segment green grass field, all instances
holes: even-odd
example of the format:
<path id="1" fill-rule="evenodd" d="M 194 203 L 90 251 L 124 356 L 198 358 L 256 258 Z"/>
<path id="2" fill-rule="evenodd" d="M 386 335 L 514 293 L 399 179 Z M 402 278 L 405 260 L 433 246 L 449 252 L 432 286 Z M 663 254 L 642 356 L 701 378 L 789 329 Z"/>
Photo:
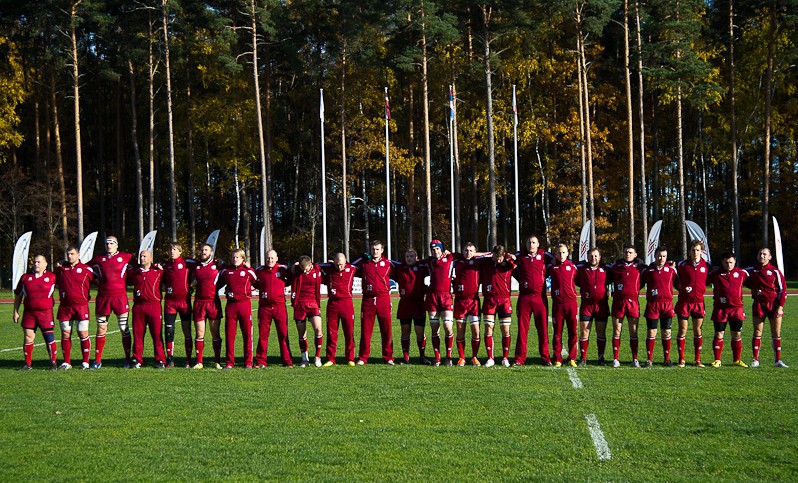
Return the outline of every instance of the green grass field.
<path id="1" fill-rule="evenodd" d="M 146 368 L 136 371 L 121 369 L 122 349 L 118 332 L 109 336 L 103 370 L 46 372 L 45 347 L 34 348 L 34 371 L 16 372 L 22 358 L 21 345 L 22 331 L 11 322 L 11 305 L 0 304 L 0 445 L 5 449 L 0 465 L 1 481 L 44 480 L 324 480 L 393 481 L 522 480 L 593 481 L 688 480 L 798 480 L 798 394 L 798 365 L 786 370 L 773 368 L 767 327 L 759 370 L 731 367 L 731 349 L 727 341 L 722 368 L 629 368 L 628 333 L 623 335 L 620 370 L 593 365 L 573 371 L 532 366 L 520 368 L 437 368 L 415 365 L 390 367 L 379 362 L 379 333 L 375 331 L 371 365 L 360 367 L 289 369 L 279 367 L 275 333 L 270 346 L 270 367 L 263 370 L 152 370 L 151 343 L 145 343 Z M 785 363 L 798 364 L 798 315 L 791 308 L 798 299 L 789 297 L 782 338 Z M 594 414 L 609 448 L 610 460 L 599 460 L 586 420 Z M 709 322 L 704 329 L 704 360 L 711 360 L 712 327 Z M 744 360 L 750 361 L 750 322 L 744 327 Z M 534 329 L 529 337 L 533 355 L 537 356 Z M 397 323 L 394 334 L 395 351 L 400 351 Z M 692 340 L 688 336 L 687 359 L 692 360 Z M 295 332 L 291 326 L 292 350 L 297 353 Z M 591 338 L 591 360 L 595 358 L 595 336 Z M 661 362 L 661 346 L 658 342 L 655 361 Z M 570 377 L 576 377 L 583 387 L 577 390 Z M 176 354 L 183 355 L 179 334 Z"/>

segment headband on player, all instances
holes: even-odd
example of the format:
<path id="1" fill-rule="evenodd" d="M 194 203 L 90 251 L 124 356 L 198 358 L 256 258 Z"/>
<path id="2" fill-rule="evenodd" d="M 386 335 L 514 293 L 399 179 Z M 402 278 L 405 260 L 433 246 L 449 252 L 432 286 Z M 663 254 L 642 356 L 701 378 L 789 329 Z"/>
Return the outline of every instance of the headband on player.
<path id="1" fill-rule="evenodd" d="M 118 246 L 118 241 L 113 239 L 106 239 L 105 242 L 107 244 L 117 244 Z"/>

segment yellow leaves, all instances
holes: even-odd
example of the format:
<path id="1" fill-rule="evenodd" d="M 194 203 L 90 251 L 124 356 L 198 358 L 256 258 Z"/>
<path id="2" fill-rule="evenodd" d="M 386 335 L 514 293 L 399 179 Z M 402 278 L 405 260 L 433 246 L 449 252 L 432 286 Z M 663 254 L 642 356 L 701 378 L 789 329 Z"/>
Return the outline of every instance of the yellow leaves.
<path id="1" fill-rule="evenodd" d="M 16 45 L 5 37 L 0 37 L 0 60 L 0 76 L 0 163 L 6 162 L 7 151 L 22 144 L 23 136 L 16 128 L 20 122 L 20 118 L 16 110 L 17 106 L 24 101 L 28 94 L 24 81 L 23 70 Z"/>

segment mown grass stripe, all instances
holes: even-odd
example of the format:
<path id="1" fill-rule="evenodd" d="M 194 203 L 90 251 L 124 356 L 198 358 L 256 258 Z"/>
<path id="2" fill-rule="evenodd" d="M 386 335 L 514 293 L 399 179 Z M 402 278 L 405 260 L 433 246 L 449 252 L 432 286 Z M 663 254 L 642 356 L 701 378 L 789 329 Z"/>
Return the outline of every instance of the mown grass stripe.
<path id="1" fill-rule="evenodd" d="M 581 380 L 578 376 L 577 371 L 573 368 L 569 367 L 567 370 L 569 378 L 573 385 L 574 389 L 583 389 L 583 384 Z"/>

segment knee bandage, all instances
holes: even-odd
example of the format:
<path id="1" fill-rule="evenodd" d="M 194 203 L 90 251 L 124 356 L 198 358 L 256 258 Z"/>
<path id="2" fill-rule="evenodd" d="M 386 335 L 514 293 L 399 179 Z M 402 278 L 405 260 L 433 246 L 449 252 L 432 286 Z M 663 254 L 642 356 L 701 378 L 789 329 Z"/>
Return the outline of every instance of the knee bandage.
<path id="1" fill-rule="evenodd" d="M 107 316 L 97 316 L 97 321 L 98 325 L 106 325 L 107 323 Z"/>
<path id="2" fill-rule="evenodd" d="M 511 325 L 511 318 L 502 318 L 504 319 L 500 319 L 500 325 L 503 326 L 507 326 Z"/>
<path id="3" fill-rule="evenodd" d="M 118 320 L 120 332 L 124 334 L 128 334 L 128 325 L 127 327 L 128 315 L 126 314 L 118 316 Z"/>
<path id="4" fill-rule="evenodd" d="M 54 334 L 52 330 L 48 331 L 42 333 L 44 339 L 47 344 L 53 343 L 55 339 Z"/>
<path id="5" fill-rule="evenodd" d="M 72 324 L 71 326 L 71 321 L 59 321 L 60 327 L 62 332 L 65 332 L 70 331 L 71 333 Z"/>
<path id="6" fill-rule="evenodd" d="M 471 315 L 473 316 L 469 316 L 469 323 L 472 325 L 478 324 L 480 323 L 480 319 L 479 316 L 475 316 Z"/>
<path id="7" fill-rule="evenodd" d="M 78 331 L 81 332 L 88 332 L 89 328 L 89 321 L 87 320 L 82 320 L 78 321 Z"/>

